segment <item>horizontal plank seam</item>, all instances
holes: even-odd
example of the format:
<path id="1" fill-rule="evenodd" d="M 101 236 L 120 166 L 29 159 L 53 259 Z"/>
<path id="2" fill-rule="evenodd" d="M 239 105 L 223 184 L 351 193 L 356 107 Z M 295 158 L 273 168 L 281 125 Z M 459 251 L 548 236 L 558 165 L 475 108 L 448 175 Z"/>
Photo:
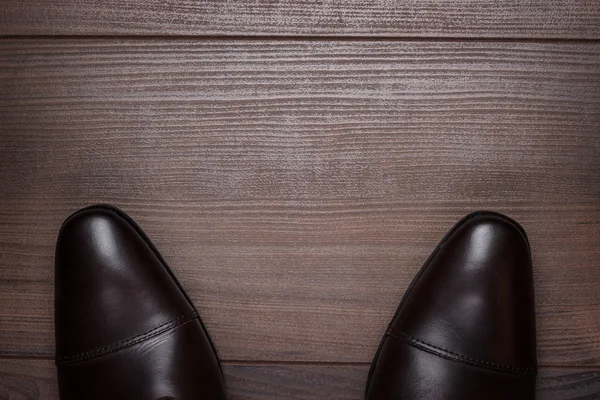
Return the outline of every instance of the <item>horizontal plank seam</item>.
<path id="1" fill-rule="evenodd" d="M 66 40 L 169 40 L 244 41 L 340 41 L 344 42 L 365 41 L 388 41 L 393 42 L 397 41 L 414 42 L 510 42 L 533 43 L 600 43 L 600 37 L 596 38 L 534 37 L 530 38 L 522 37 L 462 37 L 458 36 L 452 37 L 420 36 L 367 36 L 353 35 L 349 36 L 337 35 L 321 35 L 315 36 L 291 35 L 287 36 L 283 35 L 182 35 L 79 35 L 41 35 L 37 34 L 25 35 L 0 35 L 0 40 L 45 40 L 49 39 Z"/>
<path id="2" fill-rule="evenodd" d="M 357 361 L 359 362 L 343 361 L 338 362 L 332 361 L 321 361 L 311 360 L 307 361 L 273 360 L 262 360 L 220 359 L 221 365 L 236 366 L 234 365 L 247 366 L 313 366 L 346 367 L 365 367 L 371 365 L 371 361 Z M 537 371 L 546 370 L 564 370 L 600 372 L 600 365 L 559 365 L 550 364 L 546 365 L 538 365 Z M 54 357 L 48 356 L 36 356 L 0 354 L 0 363 L 4 361 L 54 361 Z"/>

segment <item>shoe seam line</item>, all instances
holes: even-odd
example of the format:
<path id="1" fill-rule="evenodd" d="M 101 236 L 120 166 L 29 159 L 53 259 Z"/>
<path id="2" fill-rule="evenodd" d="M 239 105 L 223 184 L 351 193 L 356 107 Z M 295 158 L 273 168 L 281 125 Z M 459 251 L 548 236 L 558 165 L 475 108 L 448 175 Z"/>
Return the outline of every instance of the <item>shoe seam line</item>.
<path id="1" fill-rule="evenodd" d="M 391 337 L 402 341 L 410 345 L 419 349 L 444 358 L 463 363 L 487 369 L 521 375 L 529 375 L 536 372 L 536 368 L 526 367 L 518 367 L 500 364 L 481 360 L 463 355 L 429 343 L 413 337 L 405 333 L 391 327 L 387 330 L 387 335 Z"/>
<path id="2" fill-rule="evenodd" d="M 159 326 L 130 338 L 98 349 L 80 353 L 70 356 L 64 356 L 57 359 L 57 365 L 82 361 L 110 354 L 126 348 L 130 347 L 175 328 L 197 317 L 197 313 L 194 311 L 183 315 L 182 315 L 164 323 Z"/>

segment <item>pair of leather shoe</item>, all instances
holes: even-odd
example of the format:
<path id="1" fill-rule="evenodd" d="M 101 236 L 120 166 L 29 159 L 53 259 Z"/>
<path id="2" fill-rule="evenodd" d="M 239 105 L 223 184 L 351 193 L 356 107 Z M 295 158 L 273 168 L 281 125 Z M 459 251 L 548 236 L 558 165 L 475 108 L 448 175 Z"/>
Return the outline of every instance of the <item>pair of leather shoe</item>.
<path id="1" fill-rule="evenodd" d="M 219 400 L 226 398 L 223 377 L 215 349 L 192 303 L 156 249 L 133 220 L 117 208 L 101 205 L 80 210 L 67 219 L 60 230 L 56 252 L 56 359 L 61 400 L 190 399 Z M 535 324 L 532 267 L 528 241 L 522 228 L 512 220 L 497 213 L 481 212 L 464 217 L 442 240 L 408 289 L 379 347 L 369 375 L 366 393 L 366 400 L 483 399 L 530 400 L 534 398 L 536 362 Z"/>

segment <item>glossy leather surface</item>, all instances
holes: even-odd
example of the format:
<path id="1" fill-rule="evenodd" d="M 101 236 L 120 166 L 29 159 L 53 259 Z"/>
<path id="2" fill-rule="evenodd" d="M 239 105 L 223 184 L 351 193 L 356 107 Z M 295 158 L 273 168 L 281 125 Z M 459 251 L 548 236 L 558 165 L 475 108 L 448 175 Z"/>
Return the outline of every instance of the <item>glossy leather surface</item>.
<path id="1" fill-rule="evenodd" d="M 440 243 L 408 289 L 383 339 L 371 369 L 366 396 L 367 400 L 484 399 L 533 400 L 535 396 L 536 350 L 535 315 L 532 264 L 528 241 L 522 228 L 512 220 L 497 213 L 481 212 L 470 215 L 458 223 Z"/>
<path id="2" fill-rule="evenodd" d="M 56 357 L 60 395 L 62 400 L 77 399 L 146 399 L 153 400 L 172 397 L 179 400 L 194 399 L 225 399 L 223 379 L 218 360 L 211 342 L 191 302 L 176 280 L 158 252 L 136 224 L 122 212 L 108 206 L 95 206 L 79 211 L 67 219 L 60 231 L 56 251 L 55 280 L 55 307 Z"/>

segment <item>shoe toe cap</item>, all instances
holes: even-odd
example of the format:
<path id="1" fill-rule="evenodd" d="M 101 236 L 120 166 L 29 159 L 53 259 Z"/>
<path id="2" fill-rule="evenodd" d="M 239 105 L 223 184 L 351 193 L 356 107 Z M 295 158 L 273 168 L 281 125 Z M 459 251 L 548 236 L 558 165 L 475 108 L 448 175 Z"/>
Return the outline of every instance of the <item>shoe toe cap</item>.
<path id="1" fill-rule="evenodd" d="M 495 364 L 527 368 L 536 366 L 535 315 L 532 265 L 528 241 L 523 230 L 518 224 L 506 217 L 495 213 L 481 212 L 468 217 L 457 225 L 440 244 L 409 290 L 391 326 L 392 330 L 430 345 L 469 358 Z"/>
<path id="2" fill-rule="evenodd" d="M 99 206 L 85 209 L 74 214 L 62 225 L 57 242 L 55 264 L 55 308 L 57 361 L 99 349 L 105 348 L 143 334 L 194 312 L 193 308 L 156 251 L 137 226 L 115 210 Z"/>

